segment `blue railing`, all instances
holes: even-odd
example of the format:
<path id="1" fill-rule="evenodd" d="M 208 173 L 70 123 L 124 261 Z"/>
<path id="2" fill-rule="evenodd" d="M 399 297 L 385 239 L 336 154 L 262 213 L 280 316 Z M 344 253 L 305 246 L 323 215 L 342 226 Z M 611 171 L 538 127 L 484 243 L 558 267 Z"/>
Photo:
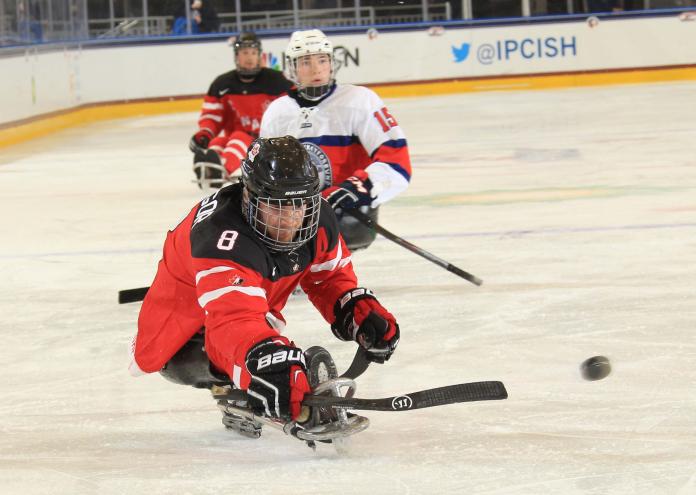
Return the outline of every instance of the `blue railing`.
<path id="1" fill-rule="evenodd" d="M 261 11 L 245 10 L 243 0 L 181 0 L 178 16 L 166 15 L 162 5 L 172 5 L 164 0 L 142 0 L 138 2 L 118 2 L 114 0 L 89 1 L 83 0 L 16 0 L 0 2 L 0 48 L 33 45 L 57 42 L 84 42 L 90 40 L 137 40 L 167 37 L 173 35 L 206 37 L 218 33 L 230 34 L 245 30 L 272 33 L 312 27 L 318 27 L 329 31 L 340 30 L 355 31 L 372 27 L 397 29 L 420 24 L 463 25 L 500 24 L 526 22 L 557 22 L 595 14 L 601 16 L 668 15 L 696 9 L 696 0 L 461 0 L 432 2 L 428 0 L 392 0 L 386 6 L 383 0 L 351 0 L 351 6 L 344 6 L 343 0 L 289 0 L 295 8 L 287 9 L 288 2 L 277 2 L 281 8 Z M 201 2 L 208 3 L 208 8 L 220 4 L 229 11 L 214 12 L 214 21 L 207 24 L 212 30 L 201 28 Z M 299 8 L 301 4 L 326 6 L 326 8 Z M 128 10 L 123 4 L 137 6 Z"/>

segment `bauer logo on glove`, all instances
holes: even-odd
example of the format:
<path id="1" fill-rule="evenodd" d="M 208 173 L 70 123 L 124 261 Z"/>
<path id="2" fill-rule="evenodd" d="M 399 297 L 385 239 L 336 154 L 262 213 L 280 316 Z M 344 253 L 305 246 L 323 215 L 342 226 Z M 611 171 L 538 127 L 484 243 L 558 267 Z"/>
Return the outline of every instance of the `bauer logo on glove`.
<path id="1" fill-rule="evenodd" d="M 249 397 L 249 404 L 252 409 L 260 414 L 277 418 L 294 419 L 299 416 L 301 409 L 301 403 L 305 395 L 311 391 L 307 377 L 304 352 L 296 347 L 284 337 L 263 340 L 248 351 L 246 357 L 246 368 L 251 378 L 247 390 Z"/>
<path id="2" fill-rule="evenodd" d="M 265 354 L 258 359 L 256 370 L 259 371 L 273 364 L 276 364 L 288 362 L 295 362 L 304 366 L 305 366 L 305 361 L 303 352 L 298 349 L 291 349 L 287 350 L 283 349 L 270 354 Z"/>

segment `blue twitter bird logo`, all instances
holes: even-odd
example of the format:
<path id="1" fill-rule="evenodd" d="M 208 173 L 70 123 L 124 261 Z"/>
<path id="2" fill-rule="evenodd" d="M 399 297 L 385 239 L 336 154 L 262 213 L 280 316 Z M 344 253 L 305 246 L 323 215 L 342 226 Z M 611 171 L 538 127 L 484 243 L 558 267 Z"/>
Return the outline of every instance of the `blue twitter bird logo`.
<path id="1" fill-rule="evenodd" d="M 462 62 L 467 59 L 470 49 L 470 43 L 462 43 L 460 47 L 458 48 L 454 46 L 450 47 L 455 58 L 455 62 L 458 63 Z"/>

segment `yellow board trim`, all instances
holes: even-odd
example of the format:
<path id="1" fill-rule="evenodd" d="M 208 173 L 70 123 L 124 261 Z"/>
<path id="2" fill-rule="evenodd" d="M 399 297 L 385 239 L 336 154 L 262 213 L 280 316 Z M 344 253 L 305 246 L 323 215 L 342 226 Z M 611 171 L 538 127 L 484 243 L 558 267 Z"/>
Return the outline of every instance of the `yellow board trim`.
<path id="1" fill-rule="evenodd" d="M 696 67 L 680 67 L 676 68 L 609 71 L 552 75 L 540 75 L 412 83 L 370 86 L 383 98 L 410 97 L 484 91 L 536 90 L 560 88 L 696 80 Z M 143 102 L 106 103 L 67 111 L 58 115 L 43 118 L 38 117 L 30 122 L 0 130 L 0 148 L 16 144 L 60 131 L 67 128 L 104 120 L 138 117 L 170 113 L 195 112 L 200 110 L 202 98 L 173 99 L 167 100 Z"/>
<path id="2" fill-rule="evenodd" d="M 16 144 L 36 138 L 44 136 L 72 127 L 99 121 L 123 118 L 131 118 L 170 113 L 195 112 L 200 110 L 202 99 L 188 99 L 148 102 L 114 103 L 86 107 L 67 111 L 58 115 L 41 118 L 26 123 L 0 130 L 0 148 Z"/>

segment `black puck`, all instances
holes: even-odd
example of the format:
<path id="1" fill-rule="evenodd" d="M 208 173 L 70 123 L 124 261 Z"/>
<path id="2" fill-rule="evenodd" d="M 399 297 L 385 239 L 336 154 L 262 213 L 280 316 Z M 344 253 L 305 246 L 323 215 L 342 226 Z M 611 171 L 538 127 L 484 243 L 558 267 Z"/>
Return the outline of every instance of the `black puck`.
<path id="1" fill-rule="evenodd" d="M 582 377 L 587 380 L 593 381 L 602 379 L 609 375 L 611 371 L 611 365 L 609 359 L 604 356 L 593 356 L 584 361 L 580 366 Z"/>

